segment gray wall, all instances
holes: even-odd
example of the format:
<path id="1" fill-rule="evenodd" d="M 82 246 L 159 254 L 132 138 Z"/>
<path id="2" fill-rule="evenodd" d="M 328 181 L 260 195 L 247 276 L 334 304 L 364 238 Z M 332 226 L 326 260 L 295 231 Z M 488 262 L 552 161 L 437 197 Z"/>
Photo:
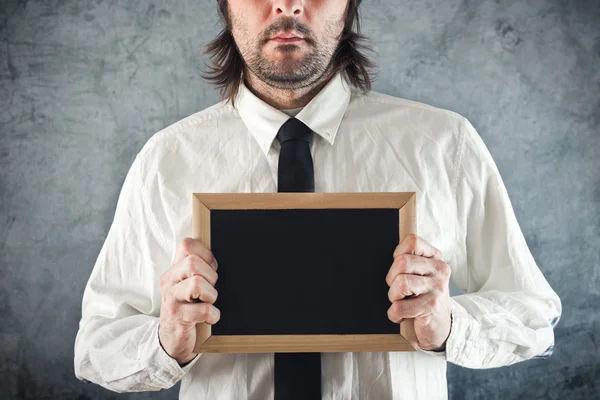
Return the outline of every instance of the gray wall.
<path id="1" fill-rule="evenodd" d="M 200 78 L 197 68 L 204 65 L 200 50 L 219 31 L 214 1 L 101 1 L 1 1 L 0 8 L 0 398 L 175 398 L 180 384 L 167 392 L 118 395 L 98 386 L 79 382 L 73 372 L 73 346 L 80 316 L 83 290 L 112 220 L 119 191 L 134 156 L 152 134 L 178 120 L 219 101 L 218 93 Z M 491 370 L 469 370 L 449 365 L 449 385 L 452 399 L 590 398 L 599 389 L 600 272 L 600 1 L 524 0 L 505 1 L 477 0 L 374 0 L 362 2 L 363 32 L 372 38 L 380 70 L 373 90 L 454 110 L 470 120 L 486 142 L 501 171 L 521 227 L 540 268 L 563 300 L 564 314 L 556 330 L 556 349 L 552 358 Z"/>

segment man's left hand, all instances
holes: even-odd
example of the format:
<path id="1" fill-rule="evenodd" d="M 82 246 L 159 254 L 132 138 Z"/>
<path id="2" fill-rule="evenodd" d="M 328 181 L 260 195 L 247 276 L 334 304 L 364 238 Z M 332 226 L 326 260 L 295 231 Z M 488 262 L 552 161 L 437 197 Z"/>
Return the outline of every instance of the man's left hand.
<path id="1" fill-rule="evenodd" d="M 393 255 L 394 261 L 386 277 L 386 281 L 389 287 L 388 296 L 392 304 L 388 310 L 388 318 L 395 323 L 399 323 L 405 318 L 414 318 L 414 328 L 419 347 L 424 350 L 444 351 L 451 327 L 451 307 L 449 291 L 449 280 L 451 273 L 451 269 L 447 263 L 442 260 L 442 252 L 418 236 L 413 234 L 406 237 L 396 248 Z"/>

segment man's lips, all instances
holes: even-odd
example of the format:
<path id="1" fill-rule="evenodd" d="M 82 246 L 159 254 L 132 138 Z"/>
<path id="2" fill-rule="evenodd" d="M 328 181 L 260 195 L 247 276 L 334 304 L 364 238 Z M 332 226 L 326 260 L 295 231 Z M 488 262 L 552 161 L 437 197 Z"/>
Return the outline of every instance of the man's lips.
<path id="1" fill-rule="evenodd" d="M 282 43 L 290 43 L 302 41 L 305 39 L 297 37 L 287 38 L 280 37 L 276 37 L 272 39 L 271 40 Z"/>

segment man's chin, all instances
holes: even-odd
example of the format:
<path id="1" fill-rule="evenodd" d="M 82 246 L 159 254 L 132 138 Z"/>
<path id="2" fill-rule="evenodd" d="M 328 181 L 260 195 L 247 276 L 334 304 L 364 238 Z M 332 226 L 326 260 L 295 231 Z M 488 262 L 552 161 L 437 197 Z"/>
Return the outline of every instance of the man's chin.
<path id="1" fill-rule="evenodd" d="M 264 77 L 272 81 L 277 82 L 296 82 L 300 83 L 310 79 L 310 77 L 305 73 L 299 71 L 301 70 L 305 70 L 305 68 L 298 68 L 303 64 L 302 59 L 298 61 L 291 62 L 285 62 L 284 65 L 275 65 L 263 74 Z"/>
<path id="2" fill-rule="evenodd" d="M 269 81 L 274 82 L 293 84 L 303 83 L 303 82 L 307 81 L 307 77 L 303 75 L 301 76 L 292 73 L 290 74 L 281 74 L 269 75 L 266 77 Z"/>
<path id="3" fill-rule="evenodd" d="M 292 73 L 287 73 L 267 74 L 262 76 L 261 79 L 266 83 L 273 87 L 281 89 L 298 89 L 310 85 L 311 81 L 310 77 L 291 72 Z"/>

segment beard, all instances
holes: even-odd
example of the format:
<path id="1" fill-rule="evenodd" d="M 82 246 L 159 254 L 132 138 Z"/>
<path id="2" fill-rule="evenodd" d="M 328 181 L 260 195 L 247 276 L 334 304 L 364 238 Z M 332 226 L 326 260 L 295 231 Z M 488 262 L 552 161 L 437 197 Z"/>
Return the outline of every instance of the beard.
<path id="1" fill-rule="evenodd" d="M 332 58 L 331 52 L 326 52 L 312 42 L 306 39 L 306 43 L 296 44 L 278 44 L 271 49 L 271 57 L 266 57 L 260 48 L 253 51 L 247 57 L 243 57 L 247 68 L 261 80 L 270 86 L 281 89 L 297 89 L 310 86 L 319 80 L 325 73 L 330 65 Z M 299 52 L 304 52 L 304 56 L 299 56 Z M 303 49 L 308 46 L 309 52 Z"/>
<path id="2" fill-rule="evenodd" d="M 292 18 L 285 18 L 279 19 L 258 36 L 258 40 L 245 29 L 244 20 L 233 17 L 234 26 L 240 26 L 240 32 L 235 41 L 237 49 L 244 62 L 246 69 L 253 73 L 256 77 L 267 85 L 279 89 L 294 90 L 312 86 L 326 75 L 330 69 L 333 59 L 333 55 L 339 44 L 339 35 L 344 21 L 333 17 L 328 22 L 320 40 L 316 40 L 316 35 L 307 27 Z M 295 31 L 304 36 L 304 41 L 295 43 L 281 43 L 273 42 L 268 39 L 279 31 Z"/>

